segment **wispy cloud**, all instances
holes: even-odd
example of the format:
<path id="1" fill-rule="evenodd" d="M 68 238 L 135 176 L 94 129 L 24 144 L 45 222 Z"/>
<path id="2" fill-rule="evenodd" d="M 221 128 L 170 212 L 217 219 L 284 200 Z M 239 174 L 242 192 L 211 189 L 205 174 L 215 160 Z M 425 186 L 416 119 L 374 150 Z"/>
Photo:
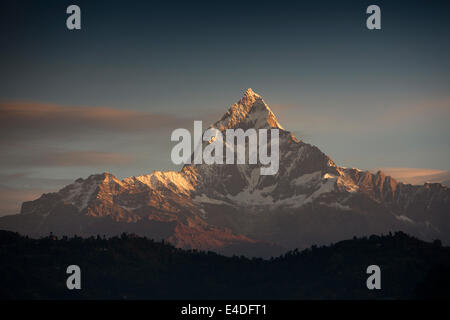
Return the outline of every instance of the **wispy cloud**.
<path id="1" fill-rule="evenodd" d="M 158 113 L 103 107 L 90 107 L 64 106 L 51 104 L 24 102 L 0 102 L 0 163 L 2 169 L 22 167 L 84 167 L 95 166 L 128 165 L 132 163 L 138 155 L 130 150 L 129 143 L 122 145 L 128 141 L 151 141 L 157 135 L 175 128 L 191 126 L 192 118 L 165 113 Z"/>
<path id="2" fill-rule="evenodd" d="M 133 163 L 134 157 L 127 154 L 116 152 L 102 152 L 90 150 L 74 151 L 59 151 L 37 150 L 34 152 L 30 152 L 26 151 L 22 152 L 18 152 L 4 153 L 0 155 L 0 162 L 2 165 L 16 167 L 72 167 L 70 166 L 77 167 L 103 165 L 123 165 Z"/>
<path id="3" fill-rule="evenodd" d="M 39 177 L 39 172 L 33 171 L 18 171 L 10 173 L 4 173 L 0 174 L 0 188 L 5 187 L 28 189 L 40 189 L 44 188 L 49 189 L 57 189 L 70 183 L 75 179 L 64 179 L 60 178 L 50 177 L 45 178 Z"/>
<path id="4" fill-rule="evenodd" d="M 411 184 L 417 185 L 421 185 L 426 182 L 435 183 L 442 183 L 450 186 L 450 171 L 432 169 L 414 168 L 377 168 L 370 171 L 374 172 L 380 170 L 396 179 L 401 182 Z"/>
<path id="5" fill-rule="evenodd" d="M 435 100 L 419 101 L 419 102 L 407 104 L 400 104 L 387 110 L 379 115 L 376 120 L 388 124 L 397 124 L 400 122 L 406 122 L 411 123 L 411 121 L 419 120 L 428 119 L 436 117 L 445 117 L 450 119 L 450 99 L 445 99 L 441 100 L 437 99 Z"/>
<path id="6" fill-rule="evenodd" d="M 155 113 L 120 109 L 104 107 L 74 107 L 49 104 L 20 102 L 0 102 L 0 137 L 1 141 L 8 141 L 21 138 L 32 139 L 38 139 L 52 137 L 90 134 L 97 132 L 115 132 L 130 133 L 142 131 L 145 132 L 161 130 L 163 128 L 176 128 L 182 126 L 191 121 L 191 119 L 167 113 Z"/>
<path id="7" fill-rule="evenodd" d="M 44 193 L 51 191 L 44 188 L 13 188 L 0 186 L 0 216 L 11 214 L 16 214 L 20 212 L 21 205 L 24 201 L 28 201 L 33 200 L 37 198 Z"/>
<path id="8" fill-rule="evenodd" d="M 36 199 L 44 193 L 50 192 L 54 192 L 66 185 L 72 183 L 74 179 L 48 178 L 44 178 L 37 176 L 39 172 L 25 171 L 18 171 L 4 174 L 0 174 L 0 216 L 8 214 L 16 214 L 20 212 L 21 205 L 24 201 L 28 201 Z"/>
<path id="9" fill-rule="evenodd" d="M 431 100 L 402 102 L 390 105 L 364 105 L 360 108 L 343 106 L 336 109 L 329 105 L 324 105 L 320 107 L 296 104 L 291 104 L 275 105 L 271 106 L 278 119 L 287 129 L 291 128 L 303 135 L 309 136 L 318 133 L 352 133 L 379 132 L 381 127 L 385 129 L 397 129 L 399 125 L 413 126 L 414 124 L 421 123 L 429 125 L 431 121 L 438 119 L 441 122 L 446 119 L 450 120 L 450 99 L 437 99 Z"/>

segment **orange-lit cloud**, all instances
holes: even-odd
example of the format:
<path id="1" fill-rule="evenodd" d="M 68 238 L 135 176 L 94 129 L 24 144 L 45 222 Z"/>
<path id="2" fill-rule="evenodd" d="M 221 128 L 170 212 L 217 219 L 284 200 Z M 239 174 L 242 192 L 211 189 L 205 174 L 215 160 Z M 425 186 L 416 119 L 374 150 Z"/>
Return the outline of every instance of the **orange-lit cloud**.
<path id="1" fill-rule="evenodd" d="M 41 188 L 31 188 L 33 189 L 26 188 L 20 189 L 5 187 L 0 186 L 0 216 L 11 214 L 16 214 L 20 212 L 21 205 L 23 201 L 28 201 L 33 200 L 37 198 L 44 193 L 52 191 L 47 189 Z"/>
<path id="2" fill-rule="evenodd" d="M 417 103 L 397 105 L 384 112 L 379 115 L 377 120 L 381 122 L 388 123 L 409 122 L 413 120 L 422 119 L 428 119 L 434 117 L 448 117 L 450 120 L 450 100 L 446 99 L 442 100 L 436 100 L 422 101 Z"/>
<path id="3" fill-rule="evenodd" d="M 450 181 L 450 172 L 448 171 L 432 169 L 414 168 L 378 168 L 373 170 L 374 172 L 380 170 L 396 179 L 401 182 L 411 184 L 417 185 L 421 185 L 426 182 L 435 183 L 441 183 L 449 185 Z"/>
<path id="4" fill-rule="evenodd" d="M 77 167 L 103 165 L 124 165 L 132 163 L 134 159 L 132 156 L 123 153 L 107 152 L 103 152 L 88 150 L 83 150 L 79 151 L 53 151 L 31 152 L 26 156 L 17 153 L 3 154 L 0 158 L 0 162 L 2 165 L 18 167 L 19 166 L 62 167 Z"/>
<path id="5" fill-rule="evenodd" d="M 318 132 L 323 133 L 350 133 L 379 132 L 387 128 L 391 128 L 395 129 L 400 125 L 414 125 L 418 123 L 423 123 L 429 126 L 434 119 L 442 120 L 447 119 L 450 121 L 450 99 L 435 100 L 405 102 L 389 106 L 379 105 L 374 106 L 366 105 L 361 106 L 361 109 L 355 109 L 350 112 L 343 112 L 341 108 L 334 108 L 329 105 L 324 105 L 319 108 L 306 105 L 296 104 L 273 105 L 271 108 L 276 115 L 279 121 L 286 129 L 295 128 L 300 134 L 308 136 L 313 135 Z"/>
<path id="6" fill-rule="evenodd" d="M 94 132 L 122 132 L 155 131 L 165 128 L 176 128 L 185 125 L 192 120 L 167 113 L 156 113 L 101 107 L 70 107 L 57 105 L 36 103 L 4 102 L 0 102 L 0 140 L 7 141 L 24 137 L 28 139 L 64 136 L 68 136 L 74 134 L 81 135 L 86 133 L 91 134 Z"/>

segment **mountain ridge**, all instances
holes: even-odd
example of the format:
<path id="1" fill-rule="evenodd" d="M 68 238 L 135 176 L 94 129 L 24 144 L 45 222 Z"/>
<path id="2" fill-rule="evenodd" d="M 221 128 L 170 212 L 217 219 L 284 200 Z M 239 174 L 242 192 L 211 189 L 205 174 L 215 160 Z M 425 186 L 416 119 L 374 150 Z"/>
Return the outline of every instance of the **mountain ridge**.
<path id="1" fill-rule="evenodd" d="M 260 164 L 187 164 L 179 171 L 155 171 L 150 174 L 120 180 L 110 173 L 92 175 L 85 179 L 79 179 L 55 193 L 48 193 L 35 200 L 23 203 L 20 215 L 0 218 L 0 227 L 36 236 L 48 233 L 90 235 L 105 232 L 111 236 L 122 229 L 146 236 L 166 239 L 181 247 L 218 250 L 243 247 L 246 254 L 267 250 L 267 253 L 297 247 L 302 248 L 315 244 L 324 244 L 357 235 L 402 230 L 427 240 L 440 238 L 445 242 L 450 241 L 450 190 L 441 184 L 427 184 L 415 186 L 400 183 L 380 171 L 372 173 L 354 168 L 340 167 L 317 147 L 304 142 L 282 127 L 261 96 L 249 88 L 240 100 L 231 106 L 219 120 L 210 126 L 223 132 L 227 129 L 279 129 L 280 170 L 273 176 L 259 175 Z M 23 223 L 19 221 L 21 216 L 32 217 L 36 222 Z M 66 214 L 73 227 L 61 221 Z"/>

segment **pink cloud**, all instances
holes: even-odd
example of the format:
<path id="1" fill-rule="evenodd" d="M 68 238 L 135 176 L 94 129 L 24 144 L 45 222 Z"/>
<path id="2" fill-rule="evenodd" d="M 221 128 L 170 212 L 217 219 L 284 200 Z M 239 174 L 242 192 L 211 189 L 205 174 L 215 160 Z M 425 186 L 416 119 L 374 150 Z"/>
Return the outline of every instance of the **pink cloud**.
<path id="1" fill-rule="evenodd" d="M 191 119 L 180 117 L 176 115 L 165 113 L 156 113 L 101 107 L 74 107 L 49 104 L 21 102 L 0 102 L 0 133 L 3 138 L 7 140 L 23 137 L 32 138 L 36 136 L 40 138 L 45 137 L 50 137 L 59 135 L 66 136 L 74 133 L 79 134 L 104 131 L 105 132 L 122 132 L 155 131 L 165 128 L 176 128 L 182 126 L 191 121 Z"/>
<path id="2" fill-rule="evenodd" d="M 26 188 L 23 189 L 17 188 L 0 187 L 0 216 L 12 214 L 16 214 L 20 212 L 21 205 L 24 201 L 28 201 L 33 200 L 37 198 L 44 193 L 52 191 L 53 190 L 34 188 L 30 189 Z"/>
<path id="3" fill-rule="evenodd" d="M 59 167 L 76 167 L 102 165 L 124 165 L 132 163 L 135 160 L 134 157 L 128 154 L 113 152 L 102 152 L 89 150 L 73 151 L 58 151 L 40 150 L 35 152 L 28 152 L 26 156 L 15 153 L 3 154 L 0 158 L 1 165 L 24 166 Z"/>
<path id="4" fill-rule="evenodd" d="M 421 185 L 426 182 L 435 183 L 442 183 L 448 185 L 450 181 L 450 171 L 432 169 L 414 168 L 378 168 L 370 171 L 374 172 L 380 170 L 387 174 L 391 176 L 398 181 L 405 183 L 417 185 Z"/>

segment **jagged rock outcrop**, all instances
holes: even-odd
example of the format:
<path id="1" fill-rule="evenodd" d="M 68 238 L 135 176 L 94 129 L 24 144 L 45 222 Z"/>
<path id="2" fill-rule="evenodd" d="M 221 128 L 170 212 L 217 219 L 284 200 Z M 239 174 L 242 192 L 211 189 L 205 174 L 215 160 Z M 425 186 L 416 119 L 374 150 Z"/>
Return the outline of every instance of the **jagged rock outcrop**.
<path id="1" fill-rule="evenodd" d="M 355 236 L 402 230 L 428 240 L 438 238 L 448 243 L 450 239 L 450 189 L 440 184 L 428 184 L 417 186 L 399 183 L 381 172 L 375 174 L 353 168 L 340 167 L 316 147 L 299 140 L 281 126 L 273 113 L 260 96 L 249 89 L 242 98 L 229 109 L 222 118 L 211 126 L 223 132 L 227 129 L 279 129 L 279 171 L 274 175 L 260 175 L 261 164 L 198 164 L 186 165 L 178 172 L 155 172 L 151 174 L 119 180 L 113 174 L 105 173 L 78 180 L 55 193 L 45 194 L 38 199 L 23 204 L 21 214 L 0 218 L 0 227 L 35 236 L 49 233 L 88 235 L 132 232 L 150 237 L 167 239 L 180 247 L 219 250 L 229 253 L 272 254 L 287 249 L 331 242 Z"/>

